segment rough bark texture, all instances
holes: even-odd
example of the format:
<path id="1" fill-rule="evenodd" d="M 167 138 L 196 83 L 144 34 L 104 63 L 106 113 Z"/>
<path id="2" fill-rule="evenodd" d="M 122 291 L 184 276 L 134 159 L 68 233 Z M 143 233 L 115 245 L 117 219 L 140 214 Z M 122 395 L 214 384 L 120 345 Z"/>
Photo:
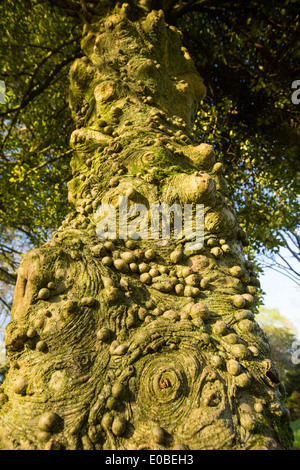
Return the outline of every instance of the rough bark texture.
<path id="1" fill-rule="evenodd" d="M 49 242 L 26 255 L 19 270 L 11 321 L 6 330 L 6 345 L 11 367 L 1 391 L 1 448 L 9 449 L 288 449 L 291 445 L 288 411 L 281 403 L 282 398 L 267 339 L 255 320 L 252 308 L 258 282 L 242 251 L 246 240 L 228 200 L 222 165 L 216 161 L 213 149 L 206 144 L 196 145 L 191 133 L 196 110 L 205 93 L 205 87 L 181 41 L 180 31 L 166 25 L 162 11 L 153 11 L 133 22 L 128 6 L 124 5 L 85 29 L 82 46 L 85 56 L 75 62 L 71 71 L 71 105 L 77 127 L 70 139 L 77 153 L 72 162 L 73 178 L 69 185 L 69 194 L 75 208 Z M 205 204 L 205 245 L 192 253 L 186 250 L 186 240 L 100 240 L 95 233 L 95 212 L 101 203 L 118 204 L 118 196 L 127 196 L 130 203 L 192 203 Z"/>

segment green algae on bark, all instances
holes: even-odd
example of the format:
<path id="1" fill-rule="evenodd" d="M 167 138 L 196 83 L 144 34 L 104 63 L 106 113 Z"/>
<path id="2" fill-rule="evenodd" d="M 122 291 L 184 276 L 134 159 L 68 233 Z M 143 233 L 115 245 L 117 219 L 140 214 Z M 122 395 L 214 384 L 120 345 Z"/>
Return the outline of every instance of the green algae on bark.
<path id="1" fill-rule="evenodd" d="M 76 152 L 72 162 L 73 178 L 69 185 L 69 196 L 74 208 L 47 244 L 25 255 L 19 270 L 11 321 L 6 330 L 5 341 L 11 367 L 1 388 L 0 441 L 2 449 L 130 450 L 135 449 L 289 449 L 292 439 L 287 409 L 281 404 L 282 393 L 266 337 L 255 320 L 253 309 L 258 282 L 242 250 L 247 241 L 229 201 L 222 167 L 211 146 L 194 142 L 192 132 L 194 116 L 205 93 L 204 85 L 181 41 L 181 34 L 175 27 L 166 25 L 162 11 L 152 11 L 133 20 L 127 6 L 123 5 L 100 17 L 97 22 L 86 26 L 82 42 L 83 57 L 75 61 L 70 73 L 70 104 L 77 127 L 70 138 Z M 109 203 L 117 206 L 120 196 L 128 197 L 128 209 L 134 204 L 204 204 L 204 244 L 192 251 L 186 249 L 187 239 L 130 239 L 100 240 L 96 233 L 97 209 L 102 204 Z"/>

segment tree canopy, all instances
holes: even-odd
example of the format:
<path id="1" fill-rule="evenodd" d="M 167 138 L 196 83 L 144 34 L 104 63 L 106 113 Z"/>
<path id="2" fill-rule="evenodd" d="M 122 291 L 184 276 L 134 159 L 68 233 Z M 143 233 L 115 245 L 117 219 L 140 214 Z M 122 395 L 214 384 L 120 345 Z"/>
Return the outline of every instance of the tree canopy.
<path id="1" fill-rule="evenodd" d="M 192 56 L 207 88 L 194 131 L 196 140 L 214 145 L 219 159 L 223 161 L 229 189 L 241 222 L 249 237 L 249 251 L 264 253 L 286 245 L 285 239 L 299 234 L 299 198 L 300 172 L 299 107 L 292 102 L 292 83 L 300 78 L 299 1 L 248 1 L 202 0 L 154 2 L 145 0 L 138 2 L 141 8 L 164 8 L 167 21 L 181 28 L 184 43 Z M 11 289 L 15 281 L 15 269 L 23 252 L 47 239 L 51 231 L 58 227 L 69 210 L 66 182 L 70 179 L 69 161 L 72 153 L 68 140 L 74 127 L 68 103 L 68 71 L 74 59 L 81 56 L 80 41 L 83 24 L 93 19 L 105 1 L 5 0 L 0 3 L 1 44 L 0 49 L 1 66 L 0 78 L 6 85 L 6 104 L 0 105 L 0 228 L 0 280 L 2 284 L 0 299 L 5 312 L 10 309 Z"/>
<path id="2" fill-rule="evenodd" d="M 200 12 L 187 14 L 182 21 L 182 28 L 188 48 L 191 52 L 208 88 L 208 92 L 199 115 L 197 133 L 199 137 L 215 146 L 224 163 L 231 194 L 240 218 L 256 251 L 269 256 L 283 246 L 289 249 L 295 263 L 299 263 L 299 123 L 299 110 L 292 100 L 292 85 L 299 75 L 299 2 L 248 2 L 244 4 L 232 1 L 231 6 L 219 4 L 215 9 L 207 5 Z M 281 269 L 299 282 L 299 269 L 294 270 L 284 259 Z"/>
<path id="3" fill-rule="evenodd" d="M 285 318 L 281 315 L 277 309 L 270 309 L 260 308 L 259 313 L 256 317 L 257 321 L 261 325 L 269 340 L 271 345 L 273 359 L 278 368 L 281 380 L 287 384 L 289 393 L 290 393 L 296 390 L 290 389 L 287 378 L 291 373 L 295 373 L 295 371 L 299 371 L 299 366 L 294 364 L 292 360 L 292 355 L 294 351 L 296 339 L 296 332 L 294 326 Z"/>
<path id="4" fill-rule="evenodd" d="M 28 4 L 21 44 L 26 36 L 29 45 L 52 44 L 51 51 L 40 57 L 35 70 L 22 49 L 20 53 L 20 71 L 14 84 L 23 86 L 22 74 L 30 74 L 20 99 L 3 106 L 3 157 L 11 170 L 3 181 L 4 194 L 9 202 L 9 182 L 20 200 L 20 210 L 10 204 L 16 215 L 5 228 L 20 241 L 6 239 L 6 275 L 14 280 L 13 266 L 25 245 L 41 245 L 25 254 L 20 263 L 9 324 L 5 330 L 5 348 L 10 364 L 0 391 L 1 449 L 86 450 L 203 449 L 291 449 L 293 439 L 289 410 L 283 405 L 284 392 L 267 336 L 256 320 L 259 284 L 250 252 L 271 245 L 277 226 L 271 224 L 266 238 L 258 217 L 253 238 L 250 217 L 259 213 L 260 201 L 252 215 L 250 204 L 256 197 L 251 180 L 243 177 L 248 170 L 242 150 L 246 150 L 260 125 L 247 120 L 237 90 L 223 87 L 224 99 L 218 85 L 205 76 L 211 56 L 210 45 L 218 42 L 222 50 L 215 55 L 214 70 L 220 56 L 223 69 L 229 61 L 217 29 L 220 21 L 224 31 L 229 23 L 223 7 L 242 17 L 243 5 L 217 1 L 132 0 L 122 4 L 113 0 L 90 1 L 51 0 Z M 44 242 L 59 220 L 56 209 L 51 213 L 53 183 L 60 200 L 65 173 L 68 191 L 56 205 L 73 208 L 48 240 Z M 58 87 L 66 112 L 63 120 L 49 104 Z M 236 49 L 232 39 L 227 47 L 249 64 L 249 39 Z M 270 213 L 274 195 L 272 184 L 253 186 L 263 194 Z M 259 158 L 257 178 L 263 174 L 265 155 L 254 138 Z M 275 138 L 284 151 L 281 137 L 265 135 L 270 152 Z M 250 81 L 244 89 L 255 97 L 254 83 Z M 289 347 L 290 335 L 280 336 L 281 344 Z M 37 190 L 31 191 L 28 184 L 33 174 Z M 232 156 L 226 145 L 226 136 L 233 141 Z M 25 204 L 37 208 L 39 216 L 31 218 L 32 212 Z M 258 42 L 263 30 L 256 24 L 255 38 Z M 70 147 L 65 133 L 68 122 L 71 133 Z M 294 170 L 285 175 L 285 183 L 291 182 Z M 280 230 L 295 229 L 285 221 Z M 55 30 L 62 40 L 53 44 Z M 204 237 L 198 242 L 199 229 L 204 228 Z M 207 41 L 206 52 L 196 48 Z M 35 42 L 37 29 L 44 38 Z M 232 101 L 237 109 L 222 106 Z M 34 81 L 45 65 L 45 74 Z M 288 163 L 288 157 L 279 153 L 279 158 Z M 194 64 L 187 49 L 194 51 Z M 15 255 L 10 266 L 9 250 Z M 230 115 L 239 115 L 238 124 Z M 267 168 L 273 167 L 270 155 Z M 217 134 L 220 120 L 222 132 Z"/>

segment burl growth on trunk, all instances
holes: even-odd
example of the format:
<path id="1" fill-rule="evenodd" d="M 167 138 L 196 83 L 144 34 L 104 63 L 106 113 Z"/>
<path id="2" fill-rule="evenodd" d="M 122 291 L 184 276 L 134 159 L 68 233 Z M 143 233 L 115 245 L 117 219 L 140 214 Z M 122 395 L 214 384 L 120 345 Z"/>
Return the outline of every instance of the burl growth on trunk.
<path id="1" fill-rule="evenodd" d="M 270 359 L 270 349 L 266 337 L 254 319 L 253 308 L 258 281 L 253 271 L 253 265 L 245 259 L 243 246 L 248 243 L 229 201 L 222 164 L 218 162 L 211 146 L 195 142 L 192 131 L 198 107 L 205 94 L 203 82 L 182 42 L 181 34 L 175 27 L 166 25 L 162 11 L 153 11 L 133 22 L 127 4 L 85 29 L 82 45 L 84 55 L 72 65 L 70 103 L 77 126 L 70 140 L 76 151 L 72 161 L 73 178 L 68 185 L 70 198 L 75 207 L 49 242 L 25 256 L 19 269 L 11 320 L 6 330 L 6 346 L 11 366 L 1 390 L 1 445 L 3 449 L 162 449 L 287 449 L 291 441 L 288 412 L 281 402 L 282 397 L 277 373 Z M 147 207 L 178 204 L 204 205 L 204 243 L 188 250 L 186 237 L 155 238 L 131 238 L 101 239 L 96 233 L 100 209 L 105 203 L 117 208 L 121 197 L 126 197 L 131 224 L 138 216 L 130 211 L 137 203 Z"/>

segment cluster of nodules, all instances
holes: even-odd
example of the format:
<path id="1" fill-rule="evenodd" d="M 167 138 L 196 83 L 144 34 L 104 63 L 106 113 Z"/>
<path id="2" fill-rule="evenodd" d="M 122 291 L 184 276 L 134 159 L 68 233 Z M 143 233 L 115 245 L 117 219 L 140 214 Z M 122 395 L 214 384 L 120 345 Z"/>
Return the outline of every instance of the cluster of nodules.
<path id="1" fill-rule="evenodd" d="M 142 404 L 136 406 L 145 408 L 149 400 L 149 410 L 153 404 L 158 410 L 160 406 L 169 408 L 168 403 L 177 400 L 180 396 L 179 389 L 182 385 L 180 379 L 181 375 L 176 366 L 171 368 L 167 358 L 155 355 L 154 363 L 149 354 L 161 352 L 162 348 L 172 351 L 181 340 L 177 338 L 166 337 L 158 331 L 138 331 L 128 345 L 118 345 L 116 340 L 111 340 L 115 335 L 107 328 L 102 328 L 97 335 L 104 343 L 110 343 L 109 349 L 112 356 L 110 364 L 110 369 L 106 375 L 105 382 L 95 404 L 91 410 L 90 421 L 98 427 L 100 422 L 102 427 L 107 433 L 109 440 L 121 437 L 128 440 L 129 449 L 136 444 L 136 432 L 139 436 L 139 417 L 134 410 L 128 414 L 128 407 L 140 400 Z M 149 423 L 148 441 L 147 448 L 153 448 L 157 445 L 166 445 L 167 432 L 157 424 Z M 144 378 L 141 383 L 137 376 L 141 365 L 134 363 L 143 356 L 149 361 L 146 367 L 142 366 L 142 373 Z M 135 431 L 134 442 L 129 439 Z M 117 442 L 109 443 L 117 448 Z M 141 392 L 141 398 L 137 390 L 137 385 Z M 133 414 L 132 419 L 127 418 L 129 414 Z M 159 423 L 159 415 L 156 419 Z M 156 398 L 151 395 L 156 394 Z M 135 394 L 135 400 L 132 399 Z M 142 440 L 145 441 L 145 435 Z"/>
<path id="2" fill-rule="evenodd" d="M 121 275 L 132 275 L 145 285 L 166 294 L 171 293 L 179 296 L 196 298 L 200 295 L 202 290 L 209 290 L 210 279 L 209 275 L 205 275 L 187 265 L 188 257 L 183 245 L 178 246 L 171 250 L 162 257 L 162 251 L 151 248 L 142 249 L 140 244 L 130 239 L 125 242 L 108 240 L 96 245 L 92 249 L 93 254 L 101 259 L 102 264 L 106 267 L 116 271 Z M 251 307 L 254 299 L 252 295 L 257 291 L 254 284 L 258 285 L 251 262 L 247 262 L 244 268 L 233 266 L 227 269 L 227 275 L 238 279 L 247 286 L 245 294 L 234 296 L 233 303 L 237 308 Z M 201 263 L 204 269 L 212 265 L 216 267 L 219 259 L 230 252 L 230 248 L 225 239 L 218 240 L 209 237 L 205 245 L 197 246 L 197 254 L 201 254 Z M 213 277 L 217 271 L 213 271 Z"/>
<path id="3" fill-rule="evenodd" d="M 140 249 L 134 241 L 126 241 L 125 246 L 130 250 L 118 250 L 112 241 L 108 241 L 103 244 L 103 248 L 108 252 L 102 258 L 103 265 L 115 268 L 120 274 L 134 274 L 145 285 L 164 293 L 175 293 L 180 296 L 191 297 L 197 297 L 200 293 L 200 287 L 201 275 L 192 272 L 194 271 L 188 266 L 178 266 L 179 251 L 173 251 L 170 255 L 170 263 L 174 262 L 174 266 L 167 267 L 163 262 L 155 261 L 157 254 L 155 250 L 151 248 L 144 250 Z"/>
<path id="4" fill-rule="evenodd" d="M 173 145 L 186 143 L 190 142 L 189 137 L 193 138 L 192 134 L 188 135 L 186 128 L 186 124 L 182 118 L 176 116 L 172 117 L 168 117 L 164 112 L 156 109 L 148 118 L 148 112 L 145 116 L 148 138 L 143 138 L 143 144 L 148 146 L 153 145 L 157 146 L 159 145 L 173 153 L 174 157 L 185 158 L 184 153 Z M 108 122 L 100 118 L 96 120 L 100 131 L 105 134 L 110 133 L 114 138 L 111 144 L 107 143 L 102 152 L 102 158 L 106 157 L 114 159 L 119 157 L 119 155 L 122 150 L 122 145 L 120 141 L 116 139 L 117 135 L 116 130 L 116 118 L 113 122 L 113 126 L 104 125 Z M 123 127 L 122 134 L 130 136 L 127 134 L 132 133 L 132 139 L 136 138 L 136 128 L 130 120 L 124 118 L 121 123 Z M 87 181 L 90 174 L 89 169 L 92 165 L 93 159 L 89 157 L 85 160 L 86 167 L 81 173 L 79 177 L 80 181 Z M 109 182 L 109 187 L 113 187 L 117 185 L 119 177 L 124 174 L 124 168 L 119 167 Z M 88 135 L 82 129 L 73 133 L 73 139 L 75 146 L 77 141 L 84 142 Z M 148 169 L 147 181 L 151 179 L 151 174 L 155 169 Z M 115 161 L 109 169 L 109 171 L 113 170 L 117 163 Z M 117 105 L 112 111 L 112 114 L 115 109 L 122 111 Z M 153 136 L 151 133 L 148 129 L 153 129 Z M 143 164 L 148 164 L 149 162 L 143 160 Z M 140 122 L 141 130 L 144 124 Z M 120 123 L 119 117 L 117 122 Z M 135 106 L 133 112 L 135 112 Z"/>
<path id="5" fill-rule="evenodd" d="M 149 449 L 162 448 L 183 449 L 188 448 L 189 439 L 179 442 L 169 429 L 175 426 L 174 420 L 181 419 L 180 408 L 186 406 L 183 398 L 192 392 L 181 373 L 183 369 L 192 374 L 193 364 L 192 357 L 195 352 L 195 341 L 199 340 L 199 362 L 202 366 L 203 356 L 209 363 L 209 373 L 205 379 L 208 385 L 202 389 L 200 403 L 203 418 L 207 408 L 216 408 L 224 405 L 218 390 L 218 379 L 226 373 L 232 378 L 227 383 L 232 383 L 241 393 L 234 392 L 241 404 L 239 412 L 239 423 L 245 429 L 255 434 L 257 427 L 265 425 L 263 416 L 264 412 L 271 412 L 283 421 L 288 420 L 288 410 L 279 403 L 280 396 L 273 390 L 263 390 L 249 403 L 242 402 L 247 390 L 256 378 L 248 369 L 248 362 L 259 354 L 257 348 L 243 344 L 238 336 L 231 333 L 225 322 L 220 321 L 214 322 L 209 335 L 199 331 L 190 339 L 185 324 L 178 330 L 166 330 L 158 318 L 157 330 L 153 326 L 137 332 L 126 345 L 114 340 L 114 333 L 106 327 L 98 331 L 98 339 L 108 344 L 111 357 L 110 369 L 106 376 L 106 381 L 91 412 L 92 421 L 99 427 L 98 421 L 107 434 L 108 445 L 118 448 L 120 441 L 111 439 L 124 438 L 122 446 L 126 446 L 126 440 L 131 449 L 136 443 L 139 448 Z M 154 421 L 149 421 L 148 426 L 144 424 L 142 435 L 139 429 L 139 413 L 153 416 Z M 209 347 L 210 341 L 223 336 L 224 340 L 213 351 Z M 141 357 L 147 358 L 143 365 L 139 364 Z M 170 413 L 170 421 L 168 427 L 163 424 L 168 422 L 167 417 Z M 128 407 L 133 407 L 132 413 L 128 413 Z M 133 442 L 129 439 L 135 432 Z M 198 307 L 194 303 L 195 313 Z M 134 401 L 132 393 L 137 396 Z M 173 356 L 169 355 L 176 349 Z M 228 342 L 225 348 L 223 342 Z M 199 438 L 201 443 L 201 432 Z M 186 338 L 184 333 L 186 328 Z"/>
<path id="6" fill-rule="evenodd" d="M 102 428 L 107 432 L 112 432 L 114 436 L 118 437 L 123 436 L 128 428 L 128 422 L 124 415 L 125 407 L 124 399 L 126 401 L 128 392 L 127 381 L 130 376 L 134 374 L 134 367 L 126 369 L 122 375 L 112 384 L 109 379 L 112 377 L 107 377 L 107 383 L 104 385 L 96 403 L 91 410 L 91 414 L 97 425 L 97 416 L 100 416 Z"/>
<path id="7" fill-rule="evenodd" d="M 27 326 L 24 324 L 20 324 L 16 326 L 13 322 L 9 325 L 11 328 L 8 335 L 8 329 L 7 331 L 6 342 L 7 354 L 19 352 L 24 348 L 31 350 L 35 350 L 39 352 L 48 352 L 48 345 L 41 336 L 42 335 L 42 329 L 45 325 L 48 319 L 51 319 L 52 314 L 48 308 L 40 308 L 33 321 Z M 37 291 L 37 300 L 40 301 L 47 302 L 51 297 L 55 289 L 55 282 L 51 281 L 47 283 L 47 287 L 43 287 Z M 21 386 L 20 394 L 23 390 Z"/>
<path id="8" fill-rule="evenodd" d="M 153 248 L 142 250 L 134 241 L 130 240 L 121 248 L 111 241 L 107 241 L 94 247 L 94 254 L 100 257 L 103 265 L 108 268 L 106 276 L 103 276 L 103 292 L 111 309 L 121 301 L 120 292 L 122 292 L 131 304 L 126 311 L 127 319 L 126 323 L 127 327 L 137 326 L 142 322 L 146 324 L 159 319 L 174 322 L 187 320 L 197 328 L 202 329 L 201 344 L 209 344 L 216 339 L 216 346 L 236 361 L 251 360 L 260 355 L 259 345 L 264 351 L 267 346 L 258 326 L 254 321 L 254 315 L 251 309 L 254 303 L 255 286 L 248 286 L 247 292 L 239 294 L 228 294 L 225 299 L 226 307 L 224 313 L 220 314 L 209 307 L 213 293 L 209 292 L 209 278 L 201 275 L 182 262 L 182 252 L 176 249 L 170 253 L 168 266 L 162 262 Z M 152 294 L 145 303 L 138 304 L 132 292 L 132 278 L 141 283 L 141 289 L 145 289 Z M 235 372 L 231 375 L 240 376 L 238 381 L 245 386 L 250 384 L 248 374 L 242 372 L 242 367 L 236 367 Z M 111 354 L 124 354 L 128 351 L 126 345 L 114 342 L 109 350 Z M 105 327 L 98 332 L 98 338 L 106 342 L 111 336 Z M 228 270 L 231 276 L 239 278 L 242 274 L 242 270 L 238 266 L 234 266 Z M 171 299 L 170 294 L 181 298 L 180 304 L 176 305 L 176 299 L 171 308 L 166 298 Z M 117 272 L 119 276 L 113 276 Z M 249 275 L 245 281 L 249 281 Z"/>
<path id="9" fill-rule="evenodd" d="M 152 297 L 143 304 L 133 303 L 127 310 L 127 326 L 136 326 L 141 321 L 147 323 L 158 317 L 174 322 L 184 320 L 190 320 L 195 326 L 200 328 L 207 322 L 214 322 L 215 312 L 211 313 L 208 307 L 209 300 L 209 278 L 203 277 L 189 266 L 182 264 L 177 264 L 179 260 L 179 251 L 174 250 L 170 254 L 170 266 L 155 261 L 157 254 L 151 247 L 145 250 L 138 248 L 135 241 L 127 241 L 122 251 L 111 241 L 107 241 L 94 247 L 94 254 L 100 257 L 103 265 L 108 268 L 106 276 L 103 276 L 103 292 L 109 305 L 113 308 L 120 300 L 120 291 L 124 292 L 126 298 L 135 302 L 135 297 L 131 296 L 132 290 L 132 277 L 142 284 L 142 288 L 150 291 Z M 254 296 L 247 292 L 242 294 L 231 294 L 227 297 L 230 311 L 229 317 L 234 319 L 234 323 L 240 335 L 251 335 L 255 329 L 253 312 L 250 310 L 254 302 Z M 251 350 L 245 346 L 235 332 L 229 331 L 225 321 L 218 319 L 212 329 L 212 334 L 223 337 L 222 341 L 234 357 L 247 359 L 253 355 L 258 355 L 258 350 L 254 345 Z M 171 309 L 163 296 L 176 295 L 182 299 L 180 305 L 176 306 L 176 300 Z M 201 339 L 208 344 L 211 337 L 207 334 Z M 238 267 L 234 266 L 231 270 L 236 276 Z M 99 331 L 100 335 L 107 335 L 106 329 Z M 113 273 L 119 273 L 116 278 Z M 159 293 L 158 300 L 155 291 Z M 208 302 L 204 302 L 206 297 Z"/>
<path id="10" fill-rule="evenodd" d="M 254 314 L 249 310 L 237 310 L 234 316 L 235 323 L 230 327 L 224 320 L 216 319 L 204 302 L 189 302 L 181 309 L 169 309 L 155 306 L 155 302 L 149 301 L 145 307 L 136 304 L 128 308 L 128 318 L 132 320 L 128 327 L 137 326 L 136 318 L 146 325 L 150 323 L 154 328 L 155 321 L 159 326 L 168 323 L 179 322 L 178 327 L 184 328 L 196 332 L 199 351 L 213 346 L 216 350 L 212 358 L 213 366 L 220 369 L 226 369 L 228 373 L 235 377 L 236 386 L 243 388 L 250 387 L 251 377 L 247 371 L 242 365 L 243 361 L 259 360 L 260 352 L 256 345 L 259 340 L 256 336 L 255 331 Z M 180 342 L 179 336 L 175 340 L 169 341 L 157 332 L 148 344 L 144 343 L 148 333 L 141 333 L 136 344 L 124 342 L 114 339 L 116 334 L 109 328 L 104 326 L 97 331 L 97 337 L 100 342 L 109 344 L 109 353 L 112 358 L 126 356 L 127 362 L 132 363 L 144 353 L 157 352 L 163 347 L 167 347 L 171 350 L 177 349 Z M 262 363 L 261 370 L 265 367 Z"/>
<path id="11" fill-rule="evenodd" d="M 194 139 L 194 134 L 188 130 L 187 125 L 183 118 L 176 116 L 171 117 L 167 116 L 164 112 L 155 108 L 148 117 L 146 121 L 147 127 L 156 131 L 155 135 L 156 135 L 158 139 L 163 139 L 159 142 L 172 146 L 172 144 L 176 142 L 180 144 L 185 143 L 189 143 L 190 139 Z M 176 151 L 176 149 L 171 147 L 170 150 Z"/>
<path id="12" fill-rule="evenodd" d="M 147 431 L 147 444 L 138 445 L 135 447 L 136 443 L 131 441 L 130 436 L 135 429 L 133 424 L 126 416 L 125 410 L 128 406 L 127 402 L 129 397 L 129 388 L 127 383 L 118 380 L 112 384 L 106 384 L 103 388 L 99 400 L 92 411 L 97 412 L 101 407 L 100 403 L 105 403 L 105 410 L 101 420 L 101 427 L 111 438 L 107 440 L 113 441 L 114 448 L 118 449 L 118 438 L 122 438 L 128 442 L 129 448 L 137 448 L 138 450 L 147 449 L 163 448 L 171 438 L 164 428 L 153 422 L 149 424 L 149 428 Z M 187 449 L 185 445 L 179 442 L 175 442 L 171 449 Z M 111 442 L 104 445 L 104 448 L 112 444 Z M 132 376 L 134 373 L 134 368 L 132 368 Z M 146 436 L 143 437 L 145 442 Z M 125 443 L 121 446 L 126 445 Z"/>
<path id="13" fill-rule="evenodd" d="M 164 297 L 159 304 L 156 297 L 151 297 L 143 304 L 133 304 L 127 308 L 127 327 L 134 327 L 142 324 L 147 328 L 152 325 L 152 333 L 137 330 L 136 340 L 120 338 L 116 332 L 103 325 L 95 334 L 100 344 L 107 345 L 111 363 L 111 369 L 107 374 L 107 380 L 91 412 L 99 417 L 102 429 L 114 438 L 130 438 L 132 424 L 125 411 L 128 394 L 128 381 L 134 374 L 134 363 L 142 356 L 167 350 L 171 351 L 180 348 L 180 337 L 173 341 L 156 331 L 152 322 L 163 324 L 171 324 L 175 328 L 184 328 L 195 332 L 194 341 L 198 338 L 199 353 L 206 351 L 210 358 L 210 363 L 216 371 L 228 372 L 238 389 L 248 389 L 257 377 L 250 372 L 249 363 L 255 361 L 259 363 L 259 369 L 263 370 L 264 361 L 257 346 L 259 339 L 256 334 L 254 316 L 250 309 L 254 298 L 248 293 L 230 296 L 234 319 L 221 318 L 208 308 L 205 302 L 192 296 L 189 289 L 187 298 L 183 295 L 182 300 L 187 301 L 183 307 L 171 309 L 164 306 Z M 188 266 L 178 265 L 180 271 L 171 268 L 183 260 L 175 250 L 170 253 L 170 267 L 158 263 L 159 255 L 151 248 L 141 249 L 135 241 L 128 241 L 121 247 L 110 241 L 92 247 L 94 255 L 101 258 L 102 264 L 121 276 L 106 277 L 104 288 L 110 296 L 110 312 L 114 309 L 121 290 L 130 293 L 129 281 L 132 273 L 147 288 L 157 283 L 148 284 L 143 281 L 143 274 L 153 273 L 153 279 L 167 277 L 172 285 L 172 293 L 175 294 L 176 283 L 169 280 L 174 277 L 187 287 L 202 289 L 193 285 L 201 279 Z M 282 418 L 286 418 L 286 413 L 271 393 L 270 397 L 260 399 L 254 405 L 254 411 L 241 414 L 241 426 L 252 432 L 256 425 L 255 416 L 263 411 L 266 405 Z M 48 412 L 40 416 L 37 425 L 39 440 L 50 448 L 55 445 L 50 438 L 54 433 L 59 433 L 61 419 L 56 413 Z M 43 308 L 38 311 L 33 324 L 25 332 L 26 340 L 39 339 L 38 333 L 51 318 L 50 308 Z M 158 425 L 152 427 L 151 442 L 148 447 L 162 446 L 169 442 L 165 430 Z M 79 300 L 66 300 L 65 304 L 66 310 L 74 312 L 78 306 L 91 307 L 95 306 L 96 300 L 92 297 L 85 297 Z M 15 380 L 14 389 L 15 394 L 26 395 L 29 391 L 27 378 L 21 375 Z M 52 282 L 38 291 L 38 300 L 44 303 L 50 300 L 55 284 Z M 209 407 L 215 406 L 216 400 L 208 395 L 204 404 Z M 5 404 L 8 398 L 4 393 L 0 393 L 0 404 Z M 158 385 L 163 391 L 169 387 L 166 380 Z M 173 449 L 184 448 L 183 444 L 175 443 Z M 232 267 L 233 274 L 239 274 L 237 267 Z M 118 444 L 108 442 L 107 445 L 116 448 Z M 168 295 L 171 291 L 163 289 L 161 293 Z M 39 349 L 38 340 L 34 346 Z M 113 282 L 117 277 L 119 282 Z"/>
<path id="14" fill-rule="evenodd" d="M 25 347 L 25 350 L 35 350 L 38 352 L 46 353 L 50 351 L 47 338 L 51 341 L 52 336 L 56 334 L 58 325 L 62 325 L 64 321 L 68 320 L 81 310 L 88 309 L 96 306 L 96 298 L 90 295 L 81 296 L 80 298 L 75 297 L 69 298 L 68 294 L 60 292 L 59 296 L 61 303 L 52 302 L 55 297 L 57 301 L 60 281 L 56 279 L 57 280 L 48 282 L 47 287 L 39 288 L 36 294 L 36 298 L 37 302 L 34 307 L 30 309 L 30 315 L 26 324 L 22 322 L 19 323 L 11 322 L 8 327 L 6 337 L 6 343 L 7 353 L 12 356 L 16 353 L 19 354 Z M 64 271 L 57 270 L 58 277 L 64 275 Z"/>

